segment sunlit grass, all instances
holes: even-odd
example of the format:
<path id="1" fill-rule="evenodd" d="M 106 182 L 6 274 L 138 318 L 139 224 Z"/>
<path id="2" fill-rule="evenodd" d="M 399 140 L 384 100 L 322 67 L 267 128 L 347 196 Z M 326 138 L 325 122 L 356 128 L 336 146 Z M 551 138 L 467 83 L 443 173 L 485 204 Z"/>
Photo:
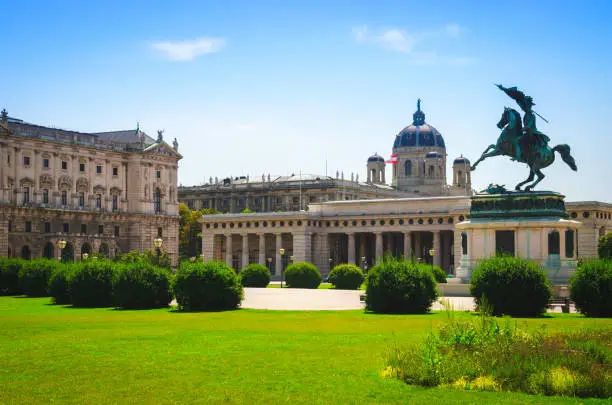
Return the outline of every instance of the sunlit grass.
<path id="1" fill-rule="evenodd" d="M 78 309 L 49 305 L 49 298 L 39 299 L 0 297 L 0 403 L 140 403 L 225 403 L 242 404 L 265 403 L 335 404 L 392 403 L 428 404 L 435 403 L 485 403 L 508 404 L 541 403 L 605 403 L 597 400 L 578 401 L 571 399 L 549 398 L 510 393 L 465 392 L 413 387 L 396 380 L 381 378 L 386 351 L 392 344 L 420 341 L 427 331 L 444 320 L 446 314 L 400 316 L 367 314 L 361 311 L 331 311 L 313 312 L 244 310 L 210 313 L 177 313 L 167 309 L 143 311 L 124 311 L 109 309 Z M 545 327 L 550 331 L 580 327 L 611 327 L 612 320 L 584 318 L 578 315 L 563 314 L 541 319 L 517 320 L 529 327 Z M 467 312 L 457 317 L 472 317 Z"/>

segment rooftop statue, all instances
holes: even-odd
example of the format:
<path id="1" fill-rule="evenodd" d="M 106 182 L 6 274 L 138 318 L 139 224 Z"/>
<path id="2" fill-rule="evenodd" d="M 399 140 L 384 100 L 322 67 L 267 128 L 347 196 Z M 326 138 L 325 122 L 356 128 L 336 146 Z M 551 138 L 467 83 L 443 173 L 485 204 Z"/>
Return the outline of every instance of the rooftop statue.
<path id="1" fill-rule="evenodd" d="M 524 181 L 516 185 L 515 190 L 520 190 L 521 186 L 534 181 L 526 187 L 524 191 L 531 191 L 545 176 L 540 170 L 551 165 L 555 159 L 554 152 L 558 152 L 565 163 L 573 170 L 577 170 L 574 158 L 570 155 L 570 147 L 564 143 L 550 148 L 548 144 L 551 139 L 538 130 L 536 124 L 536 115 L 548 122 L 531 108 L 535 105 L 532 98 L 526 95 L 515 87 L 507 88 L 498 84 L 496 86 L 514 100 L 524 112 L 522 119 L 520 113 L 511 108 L 505 107 L 500 120 L 496 126 L 502 130 L 496 144 L 492 144 L 484 151 L 479 159 L 472 165 L 471 170 L 475 170 L 478 164 L 486 158 L 503 155 L 511 157 L 515 161 L 527 164 L 530 169 L 529 177 Z M 533 181 L 535 176 L 537 176 L 537 180 Z"/>

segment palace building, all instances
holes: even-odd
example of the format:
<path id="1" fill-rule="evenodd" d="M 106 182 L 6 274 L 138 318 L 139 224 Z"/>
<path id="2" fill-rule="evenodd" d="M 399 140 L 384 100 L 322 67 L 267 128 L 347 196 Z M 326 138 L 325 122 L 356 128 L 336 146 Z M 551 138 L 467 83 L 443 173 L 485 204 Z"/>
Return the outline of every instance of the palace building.
<path id="1" fill-rule="evenodd" d="M 153 139 L 139 129 L 96 133 L 86 133 L 36 125 L 12 118 L 3 109 L 0 121 L 0 256 L 31 258 L 43 257 L 54 258 L 61 256 L 68 260 L 80 259 L 84 253 L 100 252 L 112 258 L 117 252 L 154 249 L 154 239 L 162 237 L 162 249 L 170 255 L 175 264 L 178 258 L 178 223 L 177 176 L 178 162 L 181 158 L 176 138 L 171 147 L 163 139 L 163 132 L 159 130 L 157 139 Z M 58 247 L 59 241 L 66 242 L 63 250 Z"/>
<path id="2" fill-rule="evenodd" d="M 447 154 L 443 137 L 433 126 L 427 124 L 419 102 L 411 124 L 396 134 L 392 149 L 392 185 L 386 185 L 384 159 L 376 154 L 367 158 L 367 180 L 362 182 L 352 175 L 350 180 L 320 176 L 263 178 L 255 181 L 245 178 L 212 181 L 202 186 L 179 189 L 179 200 L 195 208 L 215 208 L 225 214 L 204 216 L 201 220 L 203 260 L 221 260 L 238 270 L 252 262 L 267 265 L 273 274 L 279 275 L 280 269 L 292 260 L 313 262 L 324 275 L 337 263 L 352 263 L 365 267 L 370 266 L 386 254 L 414 258 L 441 266 L 446 271 L 453 274 L 467 253 L 467 241 L 457 225 L 469 218 L 472 199 L 470 161 L 463 157 L 454 158 L 452 183 L 447 185 L 446 166 Z M 543 229 L 542 257 L 534 258 L 552 268 L 574 261 L 578 257 L 595 256 L 598 238 L 612 229 L 612 203 L 588 202 L 564 202 L 568 218 L 582 222 L 576 232 L 561 232 L 557 229 Z M 246 207 L 255 213 L 239 213 Z"/>

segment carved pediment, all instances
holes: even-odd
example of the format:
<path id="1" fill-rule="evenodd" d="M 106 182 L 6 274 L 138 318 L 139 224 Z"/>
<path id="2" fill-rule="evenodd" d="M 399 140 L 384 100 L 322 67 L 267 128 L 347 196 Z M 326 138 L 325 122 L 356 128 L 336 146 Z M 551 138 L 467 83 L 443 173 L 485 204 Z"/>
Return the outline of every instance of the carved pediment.
<path id="1" fill-rule="evenodd" d="M 104 194 L 106 188 L 102 185 L 99 184 L 94 186 L 93 190 L 95 194 Z"/>
<path id="2" fill-rule="evenodd" d="M 110 188 L 110 194 L 113 195 L 121 195 L 122 190 L 119 188 L 115 186 L 114 186 Z"/>
<path id="3" fill-rule="evenodd" d="M 27 177 L 20 179 L 20 183 L 19 181 L 20 187 L 33 187 L 34 183 L 35 182 L 31 179 Z"/>
<path id="4" fill-rule="evenodd" d="M 47 174 L 42 174 L 39 178 L 40 186 L 43 188 L 51 188 L 53 183 L 53 178 L 51 175 Z"/>
<path id="5" fill-rule="evenodd" d="M 145 149 L 144 152 L 175 157 L 179 159 L 183 157 L 175 150 L 163 141 L 159 143 L 153 144 Z"/>
<path id="6" fill-rule="evenodd" d="M 89 182 L 87 178 L 82 177 L 78 179 L 77 178 L 76 187 L 77 191 L 80 192 L 87 192 L 89 189 Z"/>
<path id="7" fill-rule="evenodd" d="M 154 190 L 159 189 L 162 195 L 165 195 L 166 193 L 166 186 L 164 183 L 158 182 L 154 182 L 152 186 L 153 191 Z"/>
<path id="8" fill-rule="evenodd" d="M 58 182 L 58 189 L 63 190 L 68 190 L 72 188 L 72 184 L 73 182 L 71 177 L 66 175 L 63 175 L 59 177 Z"/>

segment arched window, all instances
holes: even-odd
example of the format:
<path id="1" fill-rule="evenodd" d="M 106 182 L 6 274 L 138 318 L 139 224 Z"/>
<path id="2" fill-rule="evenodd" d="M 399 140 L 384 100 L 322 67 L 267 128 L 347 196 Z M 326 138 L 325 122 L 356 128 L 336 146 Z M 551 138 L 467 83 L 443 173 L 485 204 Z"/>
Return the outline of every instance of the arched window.
<path id="1" fill-rule="evenodd" d="M 65 263 L 70 263 L 74 262 L 74 250 L 72 245 L 69 241 L 61 252 L 62 262 Z"/>
<path id="2" fill-rule="evenodd" d="M 103 255 L 103 256 L 108 258 L 109 256 L 109 248 L 107 244 L 106 243 L 102 243 L 99 248 L 99 253 Z"/>
<path id="3" fill-rule="evenodd" d="M 97 209 L 101 209 L 102 202 L 102 198 L 101 194 L 96 194 L 96 207 Z"/>
<path id="4" fill-rule="evenodd" d="M 117 211 L 118 209 L 118 197 L 117 195 L 113 195 L 112 198 L 112 209 L 113 211 Z"/>
<path id="5" fill-rule="evenodd" d="M 408 177 L 412 176 L 412 161 L 408 160 L 406 160 L 404 164 L 404 166 L 405 176 Z"/>
<path id="6" fill-rule="evenodd" d="M 156 188 L 154 194 L 154 212 L 156 213 L 160 213 L 161 211 L 161 192 L 159 188 Z"/>
<path id="7" fill-rule="evenodd" d="M 81 254 L 88 253 L 86 254 L 91 254 L 92 248 L 91 250 L 91 246 L 87 243 L 84 243 L 81 248 Z"/>
<path id="8" fill-rule="evenodd" d="M 51 242 L 47 242 L 44 247 L 43 251 L 43 255 L 45 258 L 52 259 L 54 258 L 54 250 L 55 250 L 54 246 Z"/>
<path id="9" fill-rule="evenodd" d="M 68 205 L 68 200 L 67 191 L 62 191 L 61 194 L 61 205 L 65 206 Z"/>
<path id="10" fill-rule="evenodd" d="M 43 189 L 42 199 L 44 204 L 48 204 L 49 202 L 49 190 L 47 189 Z"/>
<path id="11" fill-rule="evenodd" d="M 433 166 L 429 166 L 429 176 L 430 178 L 434 178 L 435 176 L 435 167 Z"/>
<path id="12" fill-rule="evenodd" d="M 84 207 L 85 203 L 85 196 L 84 192 L 80 192 L 79 195 L 79 205 L 80 207 Z"/>
<path id="13" fill-rule="evenodd" d="M 31 258 L 31 251 L 29 247 L 30 246 L 24 245 L 22 248 L 21 254 L 21 258 L 26 260 L 30 260 Z"/>
<path id="14" fill-rule="evenodd" d="M 560 253 L 560 239 L 559 232 L 555 230 L 551 231 L 548 235 L 548 254 L 551 255 L 559 255 Z"/>

